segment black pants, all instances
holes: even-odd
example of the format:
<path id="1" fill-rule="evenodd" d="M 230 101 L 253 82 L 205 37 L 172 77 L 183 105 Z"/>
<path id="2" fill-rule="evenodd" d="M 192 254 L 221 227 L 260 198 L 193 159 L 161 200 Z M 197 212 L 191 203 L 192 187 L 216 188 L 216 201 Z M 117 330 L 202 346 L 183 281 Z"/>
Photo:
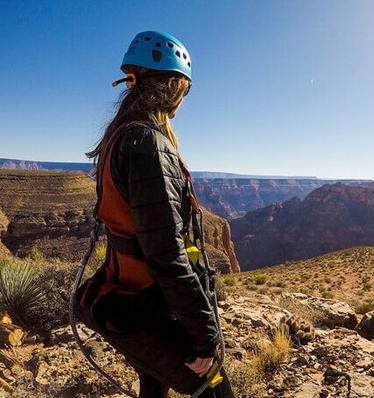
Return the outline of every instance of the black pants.
<path id="1" fill-rule="evenodd" d="M 140 398 L 167 398 L 168 396 L 169 387 L 163 384 L 159 381 L 154 378 L 150 375 L 139 372 L 140 388 Z M 207 387 L 205 391 L 198 398 L 234 398 L 231 388 L 230 383 L 224 370 L 225 369 L 221 369 L 220 373 L 223 378 L 222 382 L 213 388 Z"/>
<path id="2" fill-rule="evenodd" d="M 108 342 L 118 351 L 124 354 L 128 362 L 132 365 L 139 375 L 140 383 L 140 398 L 166 398 L 170 388 L 182 394 L 192 395 L 205 382 L 206 378 L 201 376 L 201 378 L 184 364 L 191 351 L 184 332 L 178 325 L 170 325 L 168 331 L 162 334 L 144 330 L 133 333 L 126 334 L 114 333 L 107 330 L 102 333 Z M 224 369 L 220 371 L 223 381 L 214 388 L 208 387 L 200 396 L 200 398 L 234 398 L 229 381 Z"/>
<path id="3" fill-rule="evenodd" d="M 152 316 L 144 317 L 152 321 L 148 324 L 144 321 L 140 329 L 130 327 L 124 332 L 128 318 L 123 307 L 118 309 L 118 300 L 113 302 L 104 303 L 99 313 L 100 325 L 92 316 L 90 312 L 81 308 L 77 315 L 87 326 L 101 334 L 118 352 L 122 353 L 130 364 L 138 372 L 140 380 L 140 398 L 165 398 L 170 388 L 182 394 L 192 395 L 205 382 L 206 378 L 201 378 L 184 364 L 192 351 L 189 337 L 181 326 L 164 314 L 157 314 L 153 312 Z M 220 371 L 224 380 L 213 389 L 209 387 L 201 394 L 200 398 L 233 398 L 230 383 L 224 370 Z M 130 325 L 138 324 L 133 319 Z"/>

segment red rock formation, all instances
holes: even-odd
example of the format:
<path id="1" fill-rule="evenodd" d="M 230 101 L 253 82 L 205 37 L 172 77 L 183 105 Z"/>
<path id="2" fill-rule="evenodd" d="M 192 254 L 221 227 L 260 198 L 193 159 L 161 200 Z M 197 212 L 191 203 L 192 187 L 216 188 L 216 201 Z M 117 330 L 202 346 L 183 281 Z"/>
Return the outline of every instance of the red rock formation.
<path id="1" fill-rule="evenodd" d="M 221 265 L 215 264 L 215 268 L 219 269 L 222 273 L 235 272 L 240 272 L 240 267 L 235 255 L 234 246 L 231 237 L 230 227 L 228 221 L 209 212 L 205 209 L 203 209 L 204 221 L 204 228 L 205 240 L 208 247 L 208 252 L 211 258 L 214 257 L 213 253 L 209 253 L 209 246 L 210 246 L 226 254 L 228 262 L 226 266 L 221 262 Z"/>
<path id="2" fill-rule="evenodd" d="M 351 187 L 338 183 L 333 185 L 326 185 L 313 191 L 302 201 L 296 198 L 247 213 L 245 217 L 231 221 L 232 237 L 235 244 L 236 252 L 241 268 L 245 270 L 297 260 L 305 259 L 326 253 L 356 246 L 374 246 L 374 183 L 367 187 Z"/>
<path id="3" fill-rule="evenodd" d="M 195 178 L 194 181 L 194 187 L 200 203 L 208 210 L 224 218 L 234 218 L 243 217 L 246 212 L 270 205 L 277 202 L 283 202 L 295 196 L 301 199 L 303 199 L 312 191 L 327 183 L 334 183 L 316 179 L 252 179 L 244 178 L 226 179 L 222 178 L 210 179 Z M 366 181 L 352 181 L 346 181 L 346 185 L 364 185 L 370 183 Z"/>

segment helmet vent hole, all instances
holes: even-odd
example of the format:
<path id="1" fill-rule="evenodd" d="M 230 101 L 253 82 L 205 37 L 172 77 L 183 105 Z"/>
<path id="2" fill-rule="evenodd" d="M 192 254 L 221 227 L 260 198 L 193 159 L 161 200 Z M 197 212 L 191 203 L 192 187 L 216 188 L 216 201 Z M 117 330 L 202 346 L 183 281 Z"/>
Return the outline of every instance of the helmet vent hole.
<path id="1" fill-rule="evenodd" d="M 172 43 L 168 42 L 167 41 L 167 45 L 169 48 L 173 48 L 174 46 Z"/>
<path id="2" fill-rule="evenodd" d="M 155 43 L 156 48 L 157 47 L 161 47 L 161 43 L 160 42 L 156 42 L 158 43 Z"/>
<path id="3" fill-rule="evenodd" d="M 151 37 L 145 37 L 146 42 L 147 41 L 150 41 L 151 39 Z"/>
<path id="4" fill-rule="evenodd" d="M 138 44 L 139 42 L 138 38 L 137 40 L 134 41 L 134 44 Z"/>
<path id="5" fill-rule="evenodd" d="M 187 57 L 185 53 L 184 54 L 183 52 L 183 57 L 186 61 Z"/>
<path id="6" fill-rule="evenodd" d="M 175 52 L 176 56 L 180 57 L 181 55 L 179 51 L 177 51 Z"/>
<path id="7" fill-rule="evenodd" d="M 156 62 L 160 62 L 162 57 L 162 53 L 160 51 L 156 50 L 152 50 L 152 56 L 154 61 Z"/>
<path id="8" fill-rule="evenodd" d="M 191 63 L 189 62 L 187 63 L 188 67 L 191 67 Z"/>

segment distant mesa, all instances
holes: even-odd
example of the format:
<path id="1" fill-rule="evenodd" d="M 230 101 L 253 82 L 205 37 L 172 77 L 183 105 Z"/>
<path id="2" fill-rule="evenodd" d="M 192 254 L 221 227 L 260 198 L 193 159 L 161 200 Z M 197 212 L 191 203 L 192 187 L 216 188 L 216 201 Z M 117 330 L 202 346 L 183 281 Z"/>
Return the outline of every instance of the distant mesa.
<path id="1" fill-rule="evenodd" d="M 17 170 L 45 170 L 54 171 L 69 172 L 73 171 L 87 173 L 91 172 L 93 169 L 93 165 L 90 163 L 56 162 L 47 162 L 27 160 L 9 159 L 0 158 L 0 169 Z"/>
<path id="2" fill-rule="evenodd" d="M 278 176 L 267 176 L 245 175 L 231 173 L 200 171 L 191 172 L 199 203 L 209 211 L 223 218 L 230 219 L 244 216 L 247 212 L 261 207 L 265 207 L 277 202 L 282 202 L 296 196 L 303 199 L 312 191 L 328 183 L 331 184 L 337 182 L 338 180 L 320 180 L 313 176 L 307 177 L 290 176 L 286 177 Z M 87 175 L 94 169 L 92 163 L 46 162 L 32 161 L 9 159 L 0 159 L 0 169 L 23 170 L 47 170 L 67 172 L 77 171 Z M 365 185 L 372 182 L 364 180 L 339 180 L 346 185 Z"/>

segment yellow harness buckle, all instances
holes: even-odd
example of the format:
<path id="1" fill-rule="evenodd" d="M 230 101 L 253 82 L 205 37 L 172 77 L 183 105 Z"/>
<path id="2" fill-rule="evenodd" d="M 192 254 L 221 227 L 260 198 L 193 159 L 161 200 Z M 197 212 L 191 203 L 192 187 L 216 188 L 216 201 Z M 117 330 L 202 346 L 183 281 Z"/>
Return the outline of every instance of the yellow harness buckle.
<path id="1" fill-rule="evenodd" d="M 193 265 L 196 265 L 199 259 L 199 251 L 198 249 L 192 242 L 189 238 L 187 234 L 184 234 L 183 236 L 186 250 L 188 255 L 189 259 Z"/>
<path id="2" fill-rule="evenodd" d="M 223 381 L 223 377 L 219 374 L 221 373 L 219 371 L 211 381 L 209 385 L 212 389 Z M 216 370 L 218 365 L 216 364 L 218 363 L 214 363 L 210 370 L 207 374 L 207 378 L 209 378 Z"/>

